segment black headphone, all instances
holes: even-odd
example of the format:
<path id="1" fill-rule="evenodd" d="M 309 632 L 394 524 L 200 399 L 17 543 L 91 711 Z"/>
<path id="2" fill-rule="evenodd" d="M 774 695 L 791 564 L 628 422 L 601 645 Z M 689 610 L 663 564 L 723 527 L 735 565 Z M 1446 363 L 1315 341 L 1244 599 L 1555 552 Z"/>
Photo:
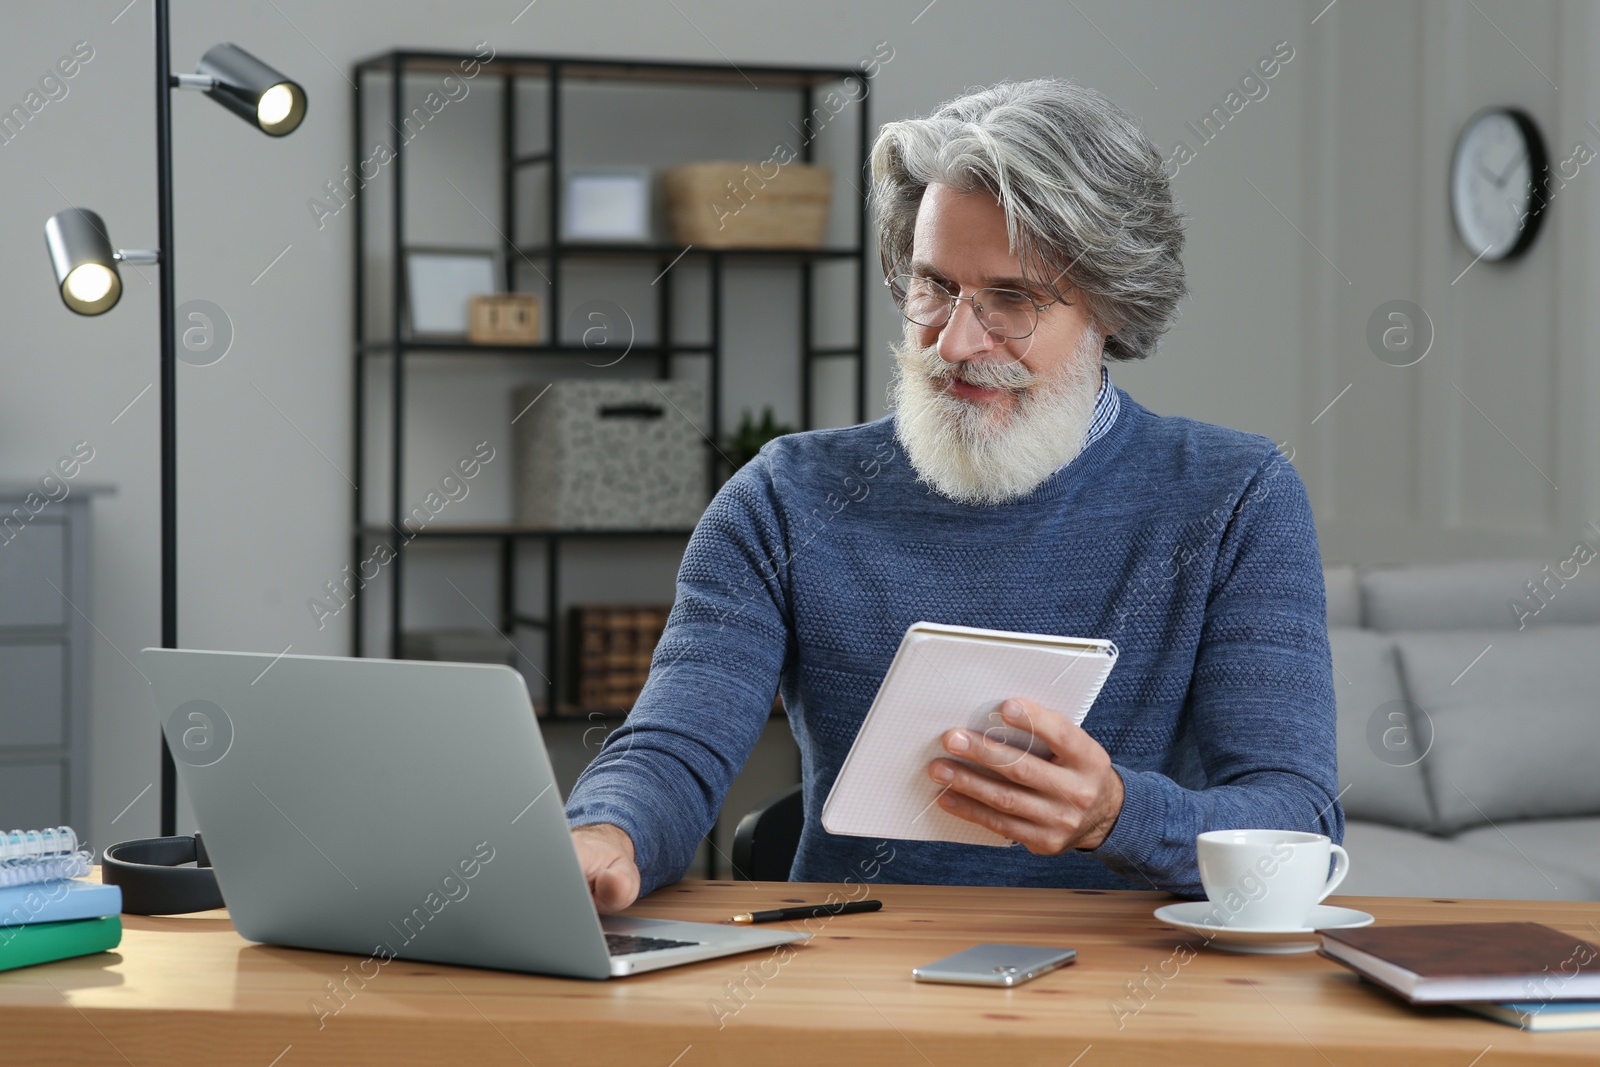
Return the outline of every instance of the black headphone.
<path id="1" fill-rule="evenodd" d="M 145 915 L 173 915 L 218 909 L 225 906 L 200 833 L 191 836 L 161 837 L 120 842 L 106 848 L 102 855 L 102 881 L 122 888 L 122 913 Z M 198 865 L 192 868 L 178 866 L 193 861 Z"/>

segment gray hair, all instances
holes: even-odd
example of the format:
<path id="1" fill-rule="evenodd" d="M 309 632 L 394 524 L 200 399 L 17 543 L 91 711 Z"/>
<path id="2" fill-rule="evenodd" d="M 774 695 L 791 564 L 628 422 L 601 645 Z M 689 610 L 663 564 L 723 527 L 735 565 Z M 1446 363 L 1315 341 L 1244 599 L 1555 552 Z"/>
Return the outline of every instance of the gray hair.
<path id="1" fill-rule="evenodd" d="M 1008 241 L 1028 278 L 1058 298 L 1067 286 L 1077 289 L 1095 326 L 1106 334 L 1105 358 L 1120 360 L 1145 358 L 1177 317 L 1178 304 L 1187 291 L 1180 254 L 1184 243 L 1183 215 L 1172 194 L 1158 151 L 1132 118 L 1098 92 L 1068 80 L 1045 78 L 1001 83 L 945 102 L 929 117 L 884 123 L 871 150 L 872 201 L 885 277 L 907 271 L 917 213 L 925 187 L 937 181 L 967 192 L 983 190 L 996 197 L 1005 212 Z"/>

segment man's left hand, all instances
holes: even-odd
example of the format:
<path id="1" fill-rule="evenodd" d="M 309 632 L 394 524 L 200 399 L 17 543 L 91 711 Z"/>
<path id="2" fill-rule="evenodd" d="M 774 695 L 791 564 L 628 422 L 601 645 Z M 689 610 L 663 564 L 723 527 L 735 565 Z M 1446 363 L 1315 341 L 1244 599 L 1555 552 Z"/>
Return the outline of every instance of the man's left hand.
<path id="1" fill-rule="evenodd" d="M 963 729 L 950 730 L 942 737 L 944 750 L 976 767 L 938 758 L 929 764 L 930 778 L 946 787 L 937 801 L 944 810 L 1017 842 L 1038 855 L 1056 855 L 1071 849 L 1094 849 L 1104 841 L 1117 820 L 1124 802 L 1124 784 L 1103 747 L 1064 715 L 1025 698 L 1014 698 L 1001 704 L 1002 721 L 1037 737 L 1053 755 L 1034 754 L 986 737 L 982 731 Z"/>

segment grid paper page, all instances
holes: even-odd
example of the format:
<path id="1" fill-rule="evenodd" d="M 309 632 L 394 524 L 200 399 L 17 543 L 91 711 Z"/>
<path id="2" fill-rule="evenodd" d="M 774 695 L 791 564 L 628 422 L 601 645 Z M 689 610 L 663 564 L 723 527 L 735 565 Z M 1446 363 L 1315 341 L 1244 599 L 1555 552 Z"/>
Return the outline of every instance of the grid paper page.
<path id="1" fill-rule="evenodd" d="M 908 630 L 824 805 L 821 823 L 830 834 L 1003 846 L 1010 842 L 985 828 L 952 815 L 935 804 L 945 788 L 928 777 L 927 766 L 935 757 L 946 756 L 939 739 L 946 730 L 962 726 L 1025 748 L 1029 735 L 1004 725 L 999 713 L 1000 702 L 1013 697 L 1029 698 L 1081 724 L 1115 661 L 1116 649 L 1088 650 L 971 636 L 918 632 Z M 1032 751 L 1049 757 L 1049 749 L 1040 741 L 1032 741 Z"/>

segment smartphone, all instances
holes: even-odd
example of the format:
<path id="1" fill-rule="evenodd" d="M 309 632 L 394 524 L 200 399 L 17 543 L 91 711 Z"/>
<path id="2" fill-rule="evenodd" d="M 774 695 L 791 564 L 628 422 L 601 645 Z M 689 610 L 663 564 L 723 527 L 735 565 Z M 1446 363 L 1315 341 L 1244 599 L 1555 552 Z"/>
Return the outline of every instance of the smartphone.
<path id="1" fill-rule="evenodd" d="M 1006 944 L 982 944 L 912 969 L 914 979 L 919 981 L 1006 987 L 1015 986 L 1073 962 L 1077 956 L 1076 949 Z"/>

